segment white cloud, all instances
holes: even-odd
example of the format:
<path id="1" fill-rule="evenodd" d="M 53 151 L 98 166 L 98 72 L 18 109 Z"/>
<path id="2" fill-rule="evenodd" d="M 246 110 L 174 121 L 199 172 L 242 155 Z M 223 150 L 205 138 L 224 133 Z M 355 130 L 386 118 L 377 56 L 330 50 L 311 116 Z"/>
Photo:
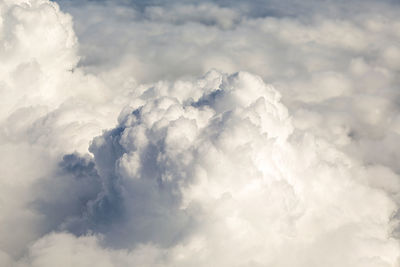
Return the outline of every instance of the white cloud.
<path id="1" fill-rule="evenodd" d="M 74 266 L 85 266 L 94 258 L 107 266 L 128 266 L 132 264 L 145 264 L 149 266 L 207 266 L 211 263 L 221 266 L 244 266 L 272 264 L 279 266 L 317 266 L 323 264 L 332 266 L 396 266 L 399 255 L 399 244 L 389 235 L 393 228 L 391 217 L 396 210 L 396 203 L 381 190 L 386 184 L 375 184 L 374 175 L 384 175 L 396 185 L 396 175 L 381 168 L 367 170 L 323 140 L 299 130 L 293 130 L 286 108 L 280 103 L 280 96 L 274 88 L 264 84 L 260 78 L 244 72 L 229 76 L 211 71 L 204 78 L 182 86 L 181 82 L 156 84 L 138 89 L 131 108 L 121 114 L 119 126 L 94 139 L 90 149 L 93 154 L 102 188 L 99 194 L 82 194 L 92 198 L 82 207 L 86 212 L 68 214 L 77 218 L 70 224 L 64 220 L 64 230 L 84 229 L 91 230 L 104 236 L 100 242 L 95 236 L 78 238 L 64 234 L 54 234 L 44 238 L 31 248 L 28 264 L 43 266 L 53 263 L 55 258 L 65 261 L 72 257 Z M 84 162 L 69 165 L 77 179 L 83 180 L 88 170 Z M 71 186 L 68 191 L 71 195 L 82 195 L 81 190 L 90 186 Z M 69 199 L 65 194 L 48 200 L 48 205 Z M 146 263 L 136 256 L 146 252 Z M 110 250 L 100 247 L 102 243 L 115 249 Z M 191 97 L 182 97 L 189 89 Z M 54 217 L 56 212 L 49 212 L 46 216 Z M 99 182 L 93 181 L 88 183 L 94 186 Z M 48 181 L 59 186 L 57 181 Z M 128 251 L 115 248 L 130 248 Z"/>
<path id="2" fill-rule="evenodd" d="M 315 1 L 255 1 L 251 3 L 229 1 L 144 3 L 140 1 L 60 2 L 73 16 L 63 13 L 56 4 L 47 0 L 0 1 L 0 161 L 0 266 L 133 266 L 395 266 L 399 264 L 398 220 L 400 197 L 399 159 L 400 123 L 398 99 L 399 5 L 388 1 L 364 3 L 367 8 L 358 9 L 358 1 L 328 1 L 323 5 Z"/>
<path id="3" fill-rule="evenodd" d="M 120 101 L 111 94 L 100 79 L 91 75 L 85 75 L 80 69 L 75 69 L 78 62 L 76 38 L 72 28 L 72 20 L 70 16 L 60 12 L 58 5 L 48 1 L 36 0 L 34 1 L 2 1 L 0 5 L 1 23 L 0 40 L 1 44 L 0 55 L 0 96 L 2 103 L 0 110 L 0 147 L 2 163 L 0 167 L 1 177 L 1 203 L 0 207 L 1 219 L 0 250 L 14 258 L 21 256 L 29 243 L 42 236 L 46 227 L 45 218 L 31 207 L 31 203 L 35 201 L 36 193 L 34 185 L 42 179 L 53 175 L 63 154 L 78 151 L 84 154 L 87 150 L 89 141 L 103 129 L 114 125 L 120 105 L 117 103 L 117 111 L 113 112 L 113 103 Z"/>

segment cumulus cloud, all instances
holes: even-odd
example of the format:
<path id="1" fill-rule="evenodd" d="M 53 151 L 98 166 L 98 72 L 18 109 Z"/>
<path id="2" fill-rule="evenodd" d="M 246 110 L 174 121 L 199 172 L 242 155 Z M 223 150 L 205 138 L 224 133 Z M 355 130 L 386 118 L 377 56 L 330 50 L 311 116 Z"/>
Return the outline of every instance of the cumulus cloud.
<path id="1" fill-rule="evenodd" d="M 73 14 L 79 25 L 76 29 L 81 41 L 82 60 L 80 66 L 87 71 L 104 77 L 112 88 L 127 86 L 133 88 L 137 83 L 152 82 L 164 79 L 174 80 L 184 76 L 197 77 L 213 68 L 229 73 L 245 70 L 258 75 L 276 87 L 283 94 L 283 101 L 291 112 L 297 126 L 304 127 L 340 146 L 345 146 L 346 151 L 366 162 L 383 164 L 397 170 L 398 153 L 393 149 L 398 141 L 398 86 L 397 45 L 399 37 L 398 4 L 391 1 L 352 1 L 271 1 L 230 1 L 186 2 L 174 1 L 165 3 L 133 1 L 107 2 L 86 2 L 87 9 L 83 9 L 73 1 L 60 3 Z M 364 150 L 378 139 L 383 140 L 386 156 L 372 159 L 375 153 Z M 319 120 L 323 108 L 323 120 Z M 277 8 L 282 12 L 271 12 Z"/>
<path id="2" fill-rule="evenodd" d="M 359 9 L 359 1 L 235 1 L 98 1 L 59 1 L 62 11 L 57 3 L 46 0 L 3 0 L 0 4 L 0 153 L 2 163 L 0 167 L 0 265 L 9 266 L 176 266 L 398 266 L 400 257 L 399 230 L 400 179 L 398 166 L 400 134 L 398 79 L 399 6 L 391 1 L 368 1 Z"/>
<path id="3" fill-rule="evenodd" d="M 55 189 L 56 192 L 68 191 L 68 195 L 58 195 L 43 202 L 41 206 L 52 205 L 56 208 L 64 207 L 65 201 L 75 201 L 83 196 L 91 199 L 80 203 L 81 208 L 70 210 L 63 208 L 64 218 L 74 218 L 72 226 L 96 234 L 77 238 L 63 233 L 46 236 L 31 247 L 29 264 L 52 265 L 53 259 L 66 257 L 62 251 L 80 251 L 71 255 L 75 266 L 86 266 L 91 258 L 104 259 L 104 266 L 124 266 L 123 261 L 127 264 L 146 264 L 150 266 L 206 266 L 211 263 L 220 266 L 262 266 L 266 264 L 281 266 L 310 266 L 324 264 L 331 266 L 395 266 L 398 262 L 399 244 L 390 234 L 393 229 L 391 218 L 397 208 L 392 199 L 379 189 L 370 187 L 369 172 L 325 141 L 293 128 L 287 109 L 280 102 L 280 94 L 256 76 L 242 72 L 232 75 L 211 72 L 202 79 L 192 82 L 161 83 L 136 89 L 133 102 L 120 116 L 118 126 L 93 140 L 90 149 L 94 156 L 94 163 L 71 155 L 64 158 L 62 168 L 83 184 L 70 186 L 67 190 Z M 64 219 L 59 224 L 67 227 L 63 229 L 79 235 L 73 228 L 67 228 L 70 220 Z M 45 215 L 52 219 L 59 217 L 54 209 Z M 53 179 L 52 183 L 60 187 L 65 185 Z M 136 255 L 146 253 L 145 262 Z M 115 249 L 110 251 L 103 249 L 101 244 Z M 66 203 L 69 209 L 80 204 Z M 118 252 L 117 248 L 132 249 Z M 100 179 L 101 189 L 96 195 Z M 46 187 L 41 187 L 48 191 L 54 191 Z M 290 251 L 291 257 L 284 256 Z"/>
<path id="4" fill-rule="evenodd" d="M 35 201 L 35 191 L 33 185 L 44 177 L 48 177 L 58 169 L 58 163 L 64 154 L 77 151 L 83 153 L 88 152 L 88 142 L 96 135 L 100 134 L 103 128 L 112 127 L 117 116 L 113 113 L 113 103 L 120 101 L 111 94 L 101 80 L 93 76 L 84 74 L 81 70 L 75 69 L 79 58 L 77 54 L 77 40 L 73 30 L 71 16 L 61 12 L 57 4 L 47 1 L 1 1 L 0 6 L 1 21 L 0 34 L 1 49 L 0 53 L 1 69 L 0 96 L 2 103 L 0 110 L 0 151 L 2 163 L 0 167 L 1 178 L 1 228 L 0 249 L 15 258 L 22 255 L 30 242 L 41 236 L 45 227 L 42 216 L 31 208 L 31 203 Z"/>

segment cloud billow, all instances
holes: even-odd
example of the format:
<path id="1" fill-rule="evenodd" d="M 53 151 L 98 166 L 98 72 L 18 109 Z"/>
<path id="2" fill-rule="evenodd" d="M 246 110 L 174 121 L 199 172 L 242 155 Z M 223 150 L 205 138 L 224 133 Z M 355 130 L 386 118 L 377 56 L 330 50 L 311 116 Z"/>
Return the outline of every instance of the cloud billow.
<path id="1" fill-rule="evenodd" d="M 396 241 L 387 237 L 391 229 L 390 218 L 397 208 L 394 202 L 378 190 L 370 187 L 361 166 L 324 141 L 293 128 L 287 109 L 280 102 L 280 94 L 256 76 L 243 72 L 228 76 L 214 71 L 194 82 L 151 85 L 135 92 L 134 105 L 124 109 L 117 127 L 94 139 L 90 147 L 102 184 L 101 192 L 87 206 L 88 213 L 82 215 L 90 223 L 88 229 L 102 235 L 102 242 L 113 248 L 131 248 L 138 251 L 144 246 L 157 250 L 155 258 L 148 257 L 149 262 L 162 256 L 161 266 L 203 266 L 212 261 L 224 266 L 272 263 L 281 267 L 298 263 L 307 267 L 311 262 L 330 262 L 332 266 L 363 266 L 373 258 L 377 265 L 395 263 L 398 258 Z M 290 249 L 294 258 L 285 258 L 283 253 Z M 132 252 L 122 256 L 129 258 L 136 253 Z M 82 169 L 75 167 L 70 172 Z M 358 253 L 348 253 L 357 249 Z"/>
<path id="2" fill-rule="evenodd" d="M 397 266 L 399 262 L 399 218 L 400 186 L 397 145 L 400 139 L 398 91 L 399 50 L 396 45 L 399 39 L 398 5 L 389 1 L 367 1 L 366 8 L 358 9 L 359 1 L 280 1 L 184 1 L 59 1 L 60 5 L 47 0 L 5 0 L 0 3 L 0 98 L 0 158 L 0 265 L 24 267 L 69 266 L 322 266 Z"/>

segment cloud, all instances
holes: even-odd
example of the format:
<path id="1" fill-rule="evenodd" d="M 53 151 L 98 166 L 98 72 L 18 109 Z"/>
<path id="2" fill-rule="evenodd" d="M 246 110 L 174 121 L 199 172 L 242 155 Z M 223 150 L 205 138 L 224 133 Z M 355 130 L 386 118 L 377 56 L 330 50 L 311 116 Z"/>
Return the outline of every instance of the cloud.
<path id="1" fill-rule="evenodd" d="M 277 252 L 290 250 L 303 266 L 327 262 L 332 266 L 361 266 L 375 258 L 378 265 L 385 263 L 390 266 L 396 263 L 398 246 L 395 240 L 388 239 L 388 234 L 391 230 L 390 219 L 396 208 L 395 203 L 378 190 L 369 187 L 365 173 L 360 166 L 325 142 L 300 131 L 293 130 L 287 110 L 279 101 L 280 97 L 276 90 L 264 84 L 260 78 L 247 73 L 240 73 L 229 76 L 211 71 L 203 80 L 182 86 L 180 82 L 170 85 L 157 85 L 143 90 L 143 94 L 139 98 L 146 104 L 132 107 L 133 112 L 121 117 L 117 135 L 107 134 L 95 139 L 91 146 L 100 173 L 119 185 L 125 202 L 126 213 L 131 215 L 129 227 L 124 233 L 131 233 L 133 241 L 141 240 L 135 237 L 136 218 L 143 218 L 142 211 L 137 209 L 145 206 L 156 222 L 161 215 L 161 226 L 148 224 L 149 232 L 156 232 L 167 225 L 175 226 L 188 219 L 175 215 L 171 217 L 163 215 L 183 211 L 196 222 L 196 227 L 190 226 L 188 236 L 179 240 L 186 240 L 184 244 L 172 245 L 174 249 L 179 246 L 182 265 L 204 266 L 209 261 L 223 266 L 271 263 L 280 266 L 295 264 Z M 204 262 L 193 262 L 194 257 L 192 248 L 196 243 L 196 253 L 204 257 Z M 142 192 L 144 203 L 137 204 L 137 191 Z M 165 246 L 163 241 L 151 239 L 156 245 Z M 166 266 L 176 264 L 177 259 L 172 258 Z M 167 237 L 176 242 L 177 235 Z M 117 155 L 115 160 L 110 160 L 110 155 Z M 360 253 L 348 254 L 356 249 Z M 377 240 L 370 243 L 364 240 Z"/>
<path id="2" fill-rule="evenodd" d="M 173 80 L 187 76 L 198 77 L 213 68 L 232 73 L 244 70 L 258 75 L 276 87 L 283 94 L 283 101 L 293 115 L 296 125 L 307 127 L 341 146 L 346 146 L 346 152 L 357 151 L 354 156 L 371 163 L 371 152 L 357 153 L 365 150 L 356 144 L 365 143 L 365 147 L 374 140 L 391 140 L 386 154 L 398 157 L 398 153 L 390 149 L 398 141 L 398 103 L 396 55 L 396 44 L 398 40 L 398 5 L 389 1 L 372 1 L 362 4 L 366 9 L 360 8 L 361 4 L 357 1 L 327 1 L 323 3 L 312 1 L 279 1 L 261 1 L 207 2 L 200 4 L 193 2 L 183 4 L 178 1 L 163 3 L 150 2 L 146 4 L 136 1 L 130 4 L 119 4 L 90 2 L 84 10 L 72 3 L 64 5 L 74 16 L 79 25 L 76 29 L 81 41 L 81 52 L 83 56 L 80 66 L 87 71 L 105 77 L 111 88 L 118 88 L 124 85 L 133 88 L 138 84 L 166 79 Z M 321 108 L 324 108 L 322 125 L 315 125 L 316 119 L 308 127 L 309 121 L 303 119 L 303 114 L 312 114 L 316 117 L 321 116 Z M 248 10 L 261 10 L 269 7 L 282 7 L 286 12 L 278 14 L 272 13 L 256 14 Z M 394 169 L 398 168 L 396 163 L 390 160 L 393 156 L 381 156 L 372 163 L 388 165 Z M 217 19 L 222 17 L 228 21 L 224 28 Z M 85 10 L 92 10 L 88 19 Z M 120 80 L 136 82 L 121 84 Z M 201 12 L 206 8 L 210 12 Z M 338 113 L 350 115 L 344 117 Z"/>
<path id="3" fill-rule="evenodd" d="M 399 264 L 399 224 L 400 184 L 397 147 L 400 132 L 398 78 L 399 6 L 391 1 L 368 1 L 359 9 L 359 1 L 229 1 L 184 2 L 180 1 L 59 1 L 62 11 L 56 3 L 45 0 L 14 1 L 6 0 L 0 3 L 0 129 L 0 215 L 0 266 L 11 266 L 132 266 L 395 266 Z"/>
<path id="4" fill-rule="evenodd" d="M 94 76 L 85 74 L 75 67 L 79 59 L 77 52 L 77 40 L 73 30 L 71 16 L 61 12 L 57 4 L 47 1 L 1 1 L 0 6 L 1 21 L 0 34 L 0 69 L 0 96 L 2 103 L 0 110 L 0 128 L 1 178 L 1 201 L 0 210 L 1 216 L 0 251 L 12 258 L 18 258 L 26 251 L 27 245 L 43 235 L 46 223 L 41 215 L 31 208 L 31 203 L 36 201 L 36 193 L 35 184 L 57 171 L 59 162 L 65 154 L 76 152 L 87 153 L 89 140 L 101 133 L 103 128 L 111 127 L 118 114 L 112 115 L 114 96 L 109 94 L 108 90 L 101 80 Z M 16 234 L 14 229 L 20 229 Z M 121 109 L 118 103 L 117 110 Z"/>
<path id="5" fill-rule="evenodd" d="M 389 236 L 393 228 L 391 217 L 396 211 L 396 203 L 379 189 L 371 187 L 366 170 L 325 141 L 293 127 L 287 110 L 280 102 L 280 94 L 272 87 L 264 84 L 261 78 L 244 72 L 228 75 L 213 71 L 200 80 L 190 82 L 160 83 L 135 90 L 137 96 L 132 98 L 134 103 L 121 114 L 118 126 L 93 140 L 90 149 L 94 156 L 94 163 L 71 155 L 64 158 L 63 169 L 80 181 L 88 178 L 88 184 L 70 186 L 68 190 L 42 188 L 46 191 L 68 191 L 68 195 L 59 195 L 42 203 L 42 208 L 52 204 L 56 208 L 65 205 L 59 201 L 75 201 L 83 196 L 92 198 L 71 210 L 61 209 L 78 219 L 73 226 L 102 236 L 100 240 L 96 236 L 76 238 L 65 234 L 54 234 L 45 238 L 32 247 L 33 262 L 45 262 L 58 255 L 58 248 L 67 238 L 67 246 L 84 246 L 87 252 L 72 257 L 78 261 L 75 265 L 85 266 L 86 257 L 98 252 L 112 266 L 120 266 L 117 259 L 109 260 L 120 248 L 131 248 L 118 256 L 132 264 L 141 264 L 136 257 L 145 248 L 150 251 L 146 258 L 148 266 L 155 264 L 162 266 L 205 266 L 212 262 L 220 266 L 241 266 L 271 264 L 279 266 L 290 266 L 296 263 L 305 266 L 325 264 L 332 266 L 394 266 L 399 258 L 398 242 Z M 101 192 L 94 194 L 85 191 L 97 189 L 101 178 Z M 52 210 L 45 215 L 52 219 L 60 217 Z M 375 169 L 368 173 L 383 174 L 384 170 Z M 110 251 L 104 251 L 100 244 L 114 248 Z M 46 251 L 36 256 L 36 248 Z M 52 180 L 53 184 L 64 187 L 62 183 Z M 288 250 L 294 258 L 284 257 Z M 70 209 L 78 204 L 66 203 Z M 98 173 L 93 169 L 95 163 Z"/>

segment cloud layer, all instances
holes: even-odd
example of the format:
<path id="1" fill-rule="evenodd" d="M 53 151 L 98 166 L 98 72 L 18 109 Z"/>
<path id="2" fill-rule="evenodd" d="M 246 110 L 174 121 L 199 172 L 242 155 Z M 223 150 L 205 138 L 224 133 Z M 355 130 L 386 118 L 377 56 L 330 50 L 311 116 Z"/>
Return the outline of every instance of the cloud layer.
<path id="1" fill-rule="evenodd" d="M 398 75 L 400 64 L 398 3 L 370 1 L 355 13 L 358 2 L 327 1 L 324 6 L 315 1 L 263 1 L 151 2 L 129 1 L 59 1 L 60 6 L 73 15 L 62 12 L 56 3 L 45 0 L 3 0 L 0 4 L 0 119 L 0 215 L 0 265 L 7 266 L 174 266 L 398 266 L 400 254 L 398 217 L 400 200 L 399 154 L 400 130 Z"/>

